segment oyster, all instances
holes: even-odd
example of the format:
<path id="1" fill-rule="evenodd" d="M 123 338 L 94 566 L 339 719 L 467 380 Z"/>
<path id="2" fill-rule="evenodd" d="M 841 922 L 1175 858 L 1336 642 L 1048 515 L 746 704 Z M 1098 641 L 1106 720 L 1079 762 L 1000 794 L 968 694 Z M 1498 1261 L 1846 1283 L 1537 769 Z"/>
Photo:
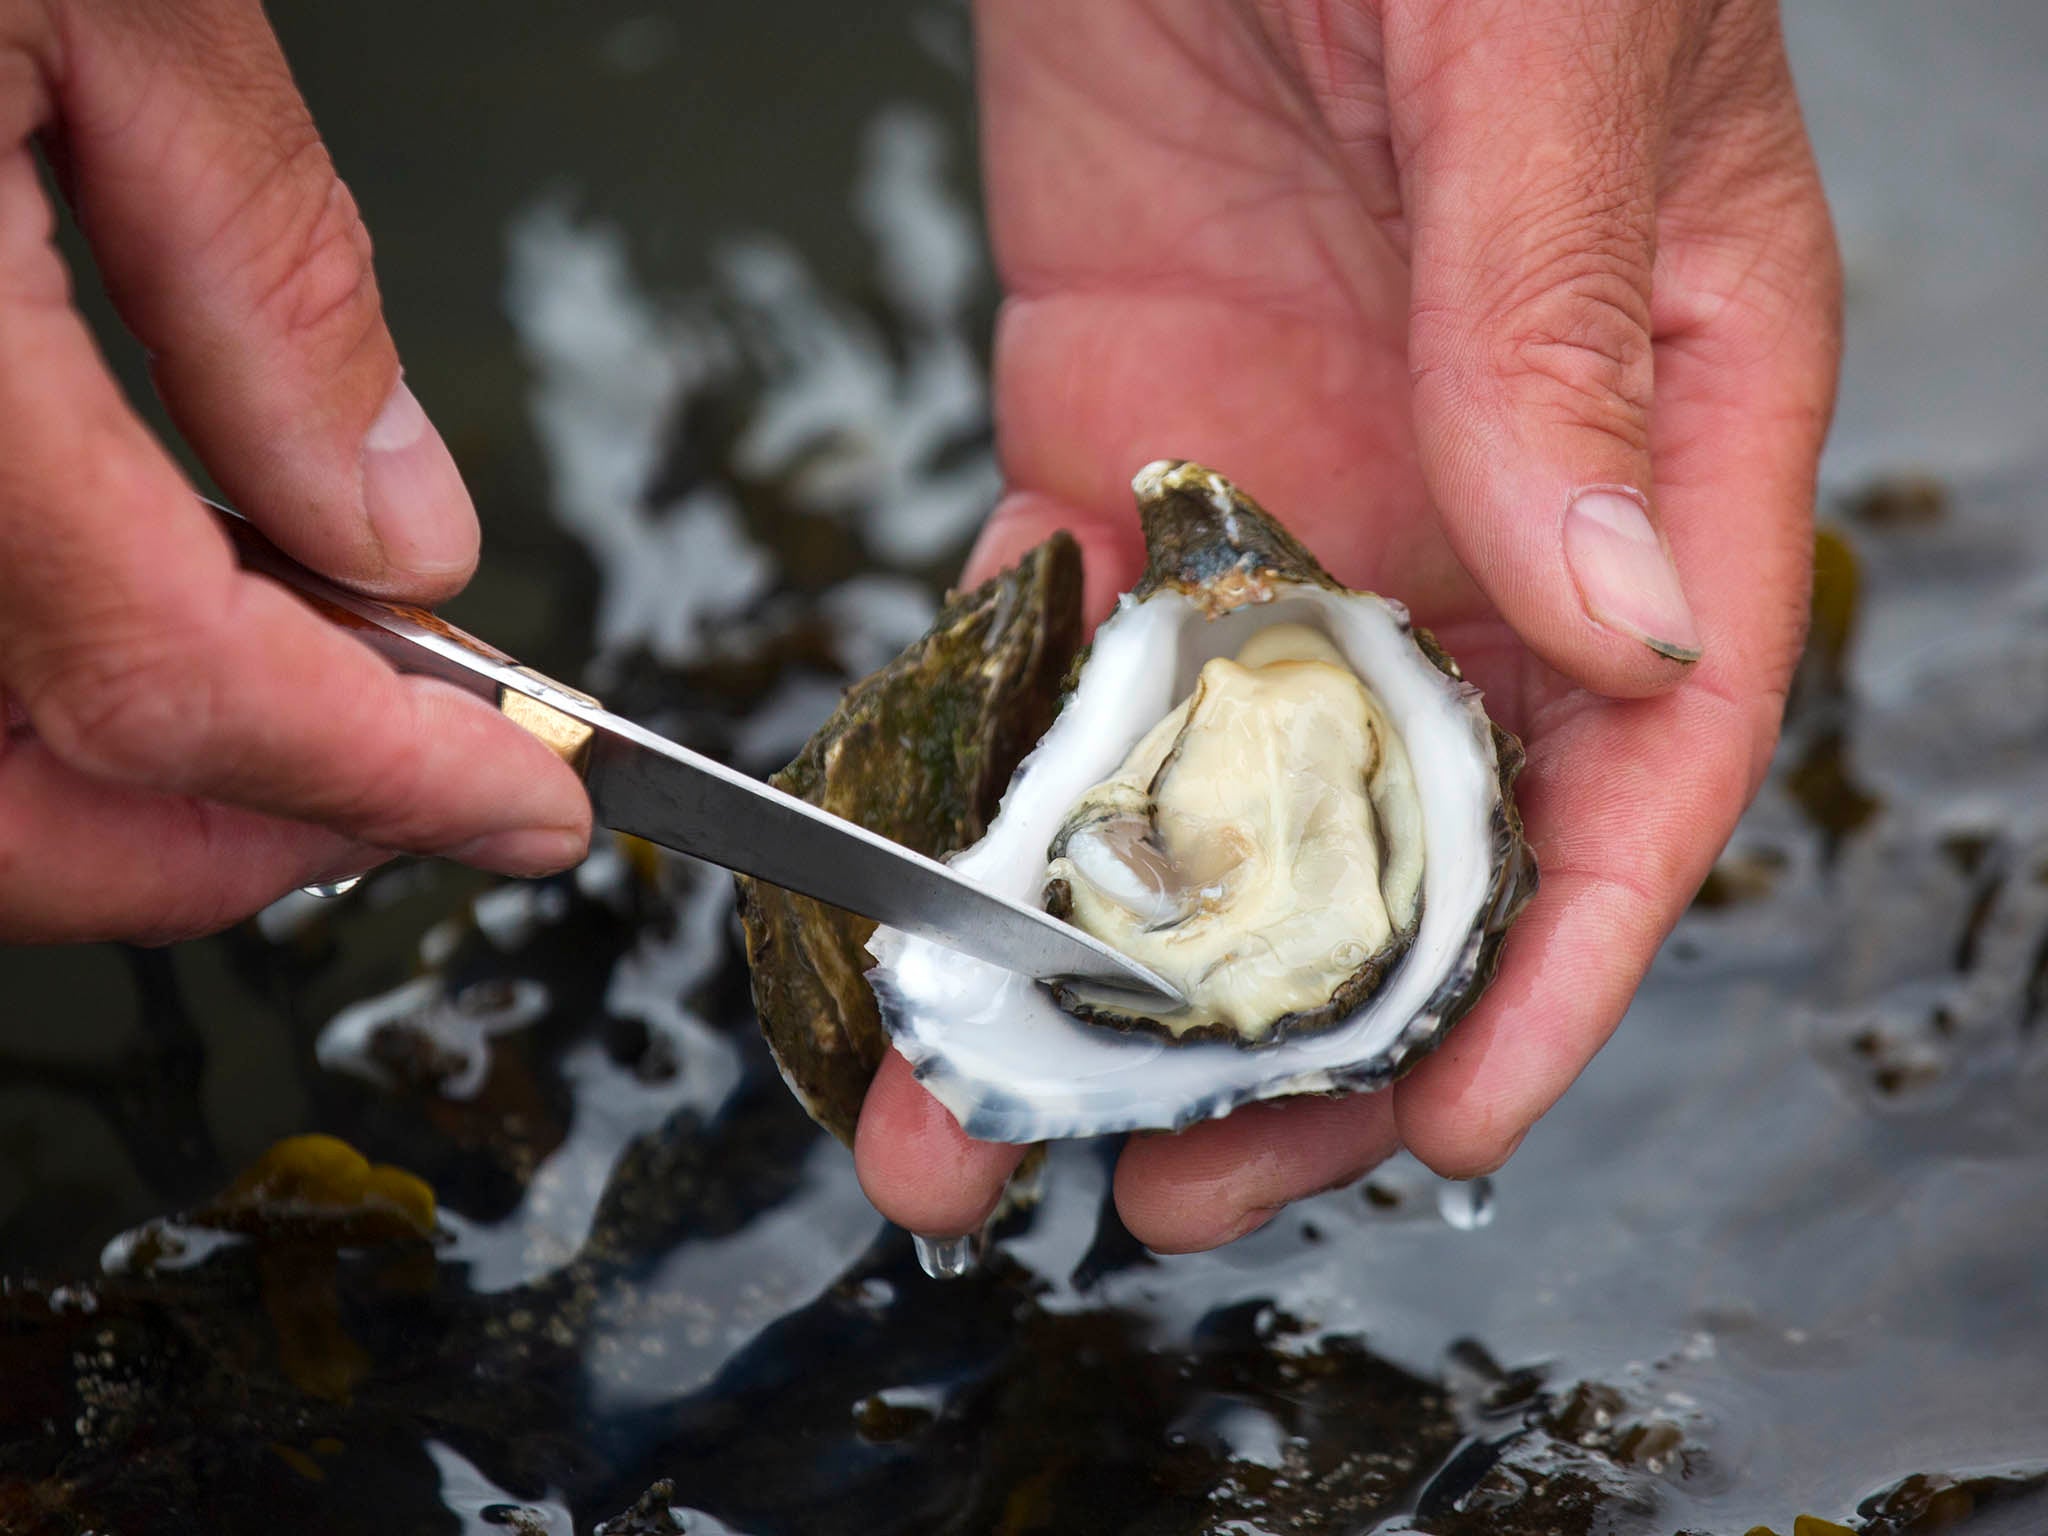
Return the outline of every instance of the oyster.
<path id="1" fill-rule="evenodd" d="M 919 852 L 942 857 L 980 838 L 1019 762 L 1051 724 L 1064 680 L 1082 647 L 1080 557 L 1073 539 L 1062 532 L 1032 551 L 1017 567 L 946 603 L 928 632 L 885 668 L 855 685 L 794 761 L 770 780 L 778 787 Z M 865 973 L 872 920 L 743 876 L 736 881 L 759 1024 L 786 1081 L 816 1121 L 850 1146 L 865 1088 L 888 1044 Z"/>
<path id="2" fill-rule="evenodd" d="M 1150 557 L 1145 577 L 1100 631 L 1057 720 L 1019 770 L 985 836 L 953 862 L 992 889 L 1151 945 L 1220 915 L 1179 975 L 1198 984 L 1209 972 L 1243 971 L 1209 995 L 1197 984 L 1191 1018 L 1115 1016 L 1082 996 L 1054 997 L 1028 980 L 884 927 L 870 940 L 872 982 L 892 1042 L 972 1137 L 1014 1142 L 1186 1125 L 1259 1098 L 1382 1087 L 1414 1063 L 1472 1006 L 1492 975 L 1506 930 L 1535 888 L 1535 870 L 1510 793 L 1521 747 L 1488 720 L 1477 692 L 1399 603 L 1340 587 L 1286 530 L 1220 476 L 1193 463 L 1158 461 L 1134 479 Z M 1301 700 L 1259 714 L 1262 688 L 1233 673 L 1315 673 L 1304 728 L 1273 749 L 1273 723 Z M 1239 722 L 1192 747 L 1187 737 L 1217 688 L 1232 694 Z M 1166 781 L 1185 770 L 1201 780 L 1180 804 Z M 1278 754 L 1278 770 L 1246 785 L 1244 769 Z"/>

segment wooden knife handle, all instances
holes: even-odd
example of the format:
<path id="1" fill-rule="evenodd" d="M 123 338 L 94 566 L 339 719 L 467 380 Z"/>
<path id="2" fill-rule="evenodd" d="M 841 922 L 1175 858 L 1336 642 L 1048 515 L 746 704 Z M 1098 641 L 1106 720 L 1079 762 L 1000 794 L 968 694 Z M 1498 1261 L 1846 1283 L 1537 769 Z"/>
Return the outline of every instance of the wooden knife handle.
<path id="1" fill-rule="evenodd" d="M 366 645 L 401 672 L 436 677 L 484 699 L 536 738 L 581 775 L 586 770 L 595 727 L 559 706 L 563 701 L 601 709 L 600 701 L 517 662 L 514 658 L 422 608 L 385 601 L 348 590 L 306 568 L 273 545 L 241 514 L 202 497 L 232 542 L 243 567 L 269 577 L 291 590 L 316 612 Z"/>

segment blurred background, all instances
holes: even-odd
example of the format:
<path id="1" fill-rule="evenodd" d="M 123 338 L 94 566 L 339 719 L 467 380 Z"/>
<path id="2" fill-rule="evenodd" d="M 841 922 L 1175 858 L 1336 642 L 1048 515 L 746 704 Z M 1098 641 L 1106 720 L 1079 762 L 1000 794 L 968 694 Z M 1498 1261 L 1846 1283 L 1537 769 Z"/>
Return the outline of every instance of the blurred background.
<path id="1" fill-rule="evenodd" d="M 1849 356 L 1822 501 L 1815 630 L 1777 769 L 1612 1046 L 1494 1182 L 1449 1187 L 1402 1160 L 1220 1254 L 1162 1261 L 1135 1249 L 1107 1211 L 1104 1150 L 1058 1147 L 1037 1209 L 1010 1219 L 983 1275 L 938 1287 L 862 1201 L 845 1156 L 790 1103 L 756 1039 L 723 876 L 607 842 L 572 876 L 520 886 L 429 863 L 390 868 L 335 903 L 294 896 L 230 935 L 174 948 L 0 952 L 0 1530 L 619 1531 L 1749 1531 L 2048 1529 L 2048 1326 L 2034 1303 L 2048 1259 L 2048 827 L 2048 439 L 2040 360 L 2048 354 L 2048 12 L 2029 0 L 1787 0 L 1787 31 L 1847 255 Z M 842 688 L 918 634 L 996 488 L 983 385 L 994 294 L 979 225 L 965 10 L 940 4 L 332 6 L 271 8 L 309 101 L 376 237 L 385 301 L 413 382 L 461 462 L 486 521 L 485 568 L 449 616 L 679 738 L 763 774 L 791 757 Z M 339 1158 L 263 1163 L 279 1139 L 311 1130 L 342 1138 L 390 1175 Z M 318 1183 L 338 1214 L 308 1225 L 264 1203 L 280 1177 Z M 136 349 L 90 296 L 110 356 L 146 402 Z"/>

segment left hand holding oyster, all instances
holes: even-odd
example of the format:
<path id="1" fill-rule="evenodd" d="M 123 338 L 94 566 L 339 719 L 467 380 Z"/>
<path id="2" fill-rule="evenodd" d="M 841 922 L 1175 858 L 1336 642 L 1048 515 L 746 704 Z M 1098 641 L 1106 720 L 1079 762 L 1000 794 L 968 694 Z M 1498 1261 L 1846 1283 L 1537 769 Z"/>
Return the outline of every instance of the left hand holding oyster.
<path id="1" fill-rule="evenodd" d="M 1803 630 L 1813 478 L 1838 360 L 1839 266 L 1770 0 L 1510 0 L 1453 7 L 1376 3 L 1151 6 L 1128 0 L 984 0 L 979 15 L 991 220 L 1011 300 L 997 337 L 998 426 L 1011 486 L 967 572 L 979 580 L 1063 526 L 1082 543 L 1091 624 L 1137 579 L 1144 557 L 1125 486 L 1135 467 L 1164 453 L 1195 455 L 1258 493 L 1343 584 L 1400 598 L 1485 691 L 1488 709 L 1528 747 L 1517 798 L 1544 875 L 1485 997 L 1436 1052 L 1386 1093 L 1280 1100 L 1127 1144 L 1116 1177 L 1117 1206 L 1134 1236 L 1160 1251 L 1206 1248 L 1245 1233 L 1290 1200 L 1358 1176 L 1402 1145 L 1447 1176 L 1496 1168 L 1612 1032 L 1659 943 L 1697 888 L 1767 766 Z M 971 1140 L 890 1052 L 867 1094 L 855 1148 L 864 1185 L 885 1215 L 928 1235 L 971 1230 L 994 1202 L 1021 1149 Z"/>

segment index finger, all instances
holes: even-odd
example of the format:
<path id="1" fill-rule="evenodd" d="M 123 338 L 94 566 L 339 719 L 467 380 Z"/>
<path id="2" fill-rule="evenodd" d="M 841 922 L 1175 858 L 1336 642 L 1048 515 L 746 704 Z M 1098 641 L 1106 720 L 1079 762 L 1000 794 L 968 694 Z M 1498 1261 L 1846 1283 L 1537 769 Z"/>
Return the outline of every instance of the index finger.
<path id="1" fill-rule="evenodd" d="M 337 580 L 410 601 L 435 602 L 461 588 L 476 564 L 478 519 L 453 459 L 406 384 L 384 316 L 366 226 L 320 139 L 258 0 L 181 0 L 176 4 L 69 4 L 64 45 L 40 48 L 53 97 L 52 134 L 70 171 L 67 186 L 111 297 L 149 354 L 152 377 L 169 413 L 225 492 L 285 550 Z"/>
<path id="2" fill-rule="evenodd" d="M 526 846 L 480 850 L 477 861 L 523 874 L 572 861 L 587 835 L 589 807 L 575 776 L 536 741 L 480 703 L 445 686 L 404 678 L 272 584 L 244 573 L 179 473 L 123 400 L 74 310 L 28 150 L 18 146 L 0 157 L 0 673 L 48 748 L 69 766 L 101 780 L 225 801 L 323 825 L 377 847 L 423 852 L 461 851 L 492 835 L 527 838 Z"/>

